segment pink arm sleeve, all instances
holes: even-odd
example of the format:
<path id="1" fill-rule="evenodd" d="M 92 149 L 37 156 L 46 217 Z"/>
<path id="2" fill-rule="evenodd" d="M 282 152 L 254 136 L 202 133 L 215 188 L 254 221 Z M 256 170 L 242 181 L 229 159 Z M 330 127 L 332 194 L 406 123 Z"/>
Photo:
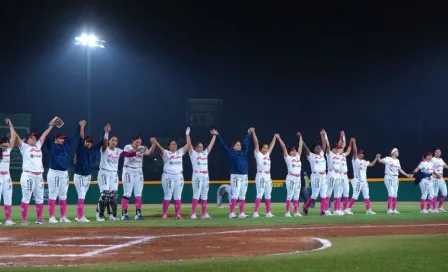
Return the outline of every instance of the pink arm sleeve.
<path id="1" fill-rule="evenodd" d="M 120 157 L 132 157 L 136 156 L 136 152 L 129 152 L 123 151 L 120 155 Z"/>

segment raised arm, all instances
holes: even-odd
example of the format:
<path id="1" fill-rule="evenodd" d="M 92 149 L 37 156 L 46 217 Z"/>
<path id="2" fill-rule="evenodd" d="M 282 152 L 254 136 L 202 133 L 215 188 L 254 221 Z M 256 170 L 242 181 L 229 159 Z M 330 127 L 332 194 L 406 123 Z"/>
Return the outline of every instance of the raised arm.
<path id="1" fill-rule="evenodd" d="M 79 130 L 79 137 L 80 139 L 84 139 L 85 137 L 85 128 L 86 122 L 84 121 L 82 121 L 78 124 L 80 125 Z"/>
<path id="2" fill-rule="evenodd" d="M 53 142 L 51 141 L 45 141 L 45 146 L 48 151 L 50 151 L 52 147 Z M 51 139 L 54 139 L 53 133 L 49 133 Z M 49 126 L 47 126 L 46 128 L 47 130 Z M 41 144 L 43 144 L 42 141 Z"/>
<path id="3" fill-rule="evenodd" d="M 286 158 L 288 156 L 288 152 L 286 147 L 279 134 L 274 135 L 276 136 L 282 149 L 283 153 L 283 154 Z"/>
<path id="4" fill-rule="evenodd" d="M 153 146 L 155 146 L 155 148 L 157 148 L 162 156 L 165 154 L 165 149 L 160 145 L 155 137 L 152 137 L 151 139 L 150 137 L 150 141 Z"/>
<path id="5" fill-rule="evenodd" d="M 186 133 L 186 142 L 187 142 L 185 146 L 183 148 L 183 152 L 186 153 L 188 152 L 191 146 L 190 130 L 189 126 L 188 128 L 187 126 Z"/>
<path id="6" fill-rule="evenodd" d="M 302 153 L 303 147 L 303 141 L 302 136 L 300 132 L 298 132 L 297 135 L 299 137 L 299 141 L 298 154 L 300 158 Z"/>
<path id="7" fill-rule="evenodd" d="M 105 128 L 104 129 L 105 132 L 102 145 L 102 148 L 101 148 L 103 152 L 107 149 L 108 144 L 109 134 L 111 130 L 111 128 L 110 124 L 107 124 Z"/>
<path id="8" fill-rule="evenodd" d="M 151 147 L 144 152 L 143 151 L 143 155 L 150 155 L 154 152 L 155 148 L 155 144 L 152 144 Z"/>
<path id="9" fill-rule="evenodd" d="M 357 158 L 357 154 L 358 152 L 356 142 L 354 142 L 353 145 L 353 158 L 356 159 Z M 375 160 L 376 162 L 376 159 Z"/>
<path id="10" fill-rule="evenodd" d="M 274 136 L 269 146 L 268 153 L 271 154 L 273 149 L 275 145 L 276 139 L 277 139 L 275 135 Z"/>
<path id="11" fill-rule="evenodd" d="M 207 152 L 210 153 L 216 141 L 216 136 L 218 135 L 218 131 L 215 129 L 213 129 L 209 132 L 213 135 L 211 141 L 208 146 L 207 148 Z"/>
<path id="12" fill-rule="evenodd" d="M 305 154 L 307 157 L 311 154 L 309 149 L 304 141 L 302 141 L 303 143 L 303 147 Z"/>
<path id="13" fill-rule="evenodd" d="M 80 121 L 78 125 L 72 134 L 68 139 L 67 145 L 68 144 L 70 144 L 76 141 L 80 136 L 81 123 L 86 121 Z M 64 143 L 65 145 L 65 142 Z"/>
<path id="14" fill-rule="evenodd" d="M 242 146 L 242 150 L 246 155 L 248 152 L 248 150 L 250 138 L 251 135 L 249 134 L 255 131 L 254 128 L 252 128 L 247 132 L 250 133 L 246 135 L 243 142 Z"/>
<path id="15" fill-rule="evenodd" d="M 352 147 L 353 143 L 356 141 L 355 138 L 351 138 L 350 140 L 349 147 L 348 146 L 346 153 L 345 151 L 344 155 L 347 156 L 350 154 Z"/>
<path id="16" fill-rule="evenodd" d="M 324 153 L 325 153 L 329 152 L 330 148 L 328 141 L 328 137 L 326 132 L 323 128 L 321 131 L 321 133 L 322 149 Z"/>
<path id="17" fill-rule="evenodd" d="M 376 162 L 380 160 L 381 155 L 379 154 L 377 154 L 375 160 L 374 160 L 367 166 L 369 167 L 373 167 L 376 163 Z M 355 142 L 354 145 L 355 147 Z"/>
<path id="18" fill-rule="evenodd" d="M 55 122 L 51 121 L 48 126 L 48 127 L 42 134 L 39 140 L 40 144 L 43 145 L 45 141 L 46 138 L 49 134 L 53 128 L 54 127 L 54 123 Z"/>
<path id="19" fill-rule="evenodd" d="M 346 146 L 346 142 L 345 133 L 346 132 L 342 131 L 340 133 L 339 143 L 338 141 L 339 146 L 343 147 L 344 149 Z"/>
<path id="20" fill-rule="evenodd" d="M 6 118 L 8 119 L 5 119 L 6 124 L 7 124 L 10 129 L 10 149 L 12 150 L 14 147 L 15 141 L 16 143 L 17 134 L 10 119 Z"/>
<path id="21" fill-rule="evenodd" d="M 226 145 L 221 135 L 219 133 L 217 137 L 220 143 L 221 148 L 228 156 L 231 152 L 230 148 Z"/>
<path id="22" fill-rule="evenodd" d="M 259 151 L 259 143 L 258 138 L 256 134 L 255 129 L 254 131 L 251 127 L 251 129 L 249 129 L 248 133 L 252 133 L 254 145 L 254 148 L 255 152 L 259 153 L 260 149 Z"/>

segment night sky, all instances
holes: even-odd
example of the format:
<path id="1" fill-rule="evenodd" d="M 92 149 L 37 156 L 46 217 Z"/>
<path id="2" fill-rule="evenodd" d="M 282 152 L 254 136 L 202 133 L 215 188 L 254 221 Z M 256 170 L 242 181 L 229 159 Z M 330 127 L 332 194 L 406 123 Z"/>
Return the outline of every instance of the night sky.
<path id="1" fill-rule="evenodd" d="M 186 125 L 186 103 L 188 98 L 213 98 L 222 100 L 222 110 L 215 124 L 227 142 L 243 137 L 250 126 L 256 127 L 260 140 L 268 142 L 274 133 L 280 133 L 288 145 L 295 145 L 295 133 L 300 130 L 309 146 L 315 141 L 321 128 L 326 128 L 330 138 L 336 140 L 340 130 L 345 130 L 348 138 L 355 137 L 370 159 L 377 153 L 387 155 L 393 147 L 398 147 L 404 171 L 411 172 L 424 152 L 440 146 L 443 152 L 448 152 L 446 118 L 448 41 L 447 17 L 442 8 L 412 5 L 400 6 L 358 3 L 319 3 L 314 6 L 277 1 L 267 5 L 252 1 L 162 1 L 164 5 L 148 4 L 155 1 L 5 1 L 1 7 L 3 37 L 0 66 L 3 113 L 28 113 L 32 115 L 32 129 L 40 133 L 54 115 L 60 116 L 67 123 L 62 130 L 69 134 L 80 119 L 87 119 L 87 50 L 73 46 L 73 38 L 83 32 L 93 32 L 106 41 L 105 48 L 90 51 L 90 73 L 92 100 L 92 120 L 89 126 L 94 137 L 98 138 L 104 125 L 110 122 L 122 148 L 134 134 L 142 134 L 147 145 L 149 136 L 172 138 L 183 137 Z M 211 179 L 227 179 L 228 168 L 223 154 L 217 147 L 211 154 Z M 278 145 L 273 155 L 273 179 L 283 179 L 287 172 Z M 192 128 L 192 139 L 208 142 L 210 126 Z M 383 167 L 377 166 L 368 172 L 370 177 L 382 177 Z M 250 178 L 254 177 L 255 165 L 251 150 L 248 157 L 251 163 Z M 187 158 L 184 162 L 186 173 L 191 173 L 191 167 Z M 310 166 L 302 156 L 306 170 Z M 148 162 L 145 167 L 155 166 Z"/>

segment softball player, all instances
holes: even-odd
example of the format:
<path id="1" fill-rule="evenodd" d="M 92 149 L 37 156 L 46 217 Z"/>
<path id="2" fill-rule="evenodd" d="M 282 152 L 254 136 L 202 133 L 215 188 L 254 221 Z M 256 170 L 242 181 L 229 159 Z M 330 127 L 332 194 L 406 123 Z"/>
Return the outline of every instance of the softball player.
<path id="1" fill-rule="evenodd" d="M 184 147 L 177 149 L 177 145 L 176 141 L 172 140 L 169 143 L 169 149 L 165 150 L 154 138 L 154 143 L 161 153 L 164 164 L 162 178 L 162 186 L 164 193 L 164 199 L 162 203 L 163 209 L 163 214 L 162 219 L 166 220 L 168 219 L 167 214 L 171 199 L 174 198 L 175 211 L 175 215 L 178 220 L 182 218 L 180 213 L 181 209 L 181 197 L 184 184 L 182 160 L 183 155 L 189 150 L 191 144 L 190 135 L 190 130 L 189 126 L 186 130 L 186 144 Z"/>
<path id="2" fill-rule="evenodd" d="M 412 175 L 404 172 L 401 168 L 400 161 L 398 160 L 399 152 L 397 148 L 393 148 L 391 152 L 391 156 L 383 159 L 379 159 L 379 163 L 385 164 L 385 176 L 384 181 L 388 194 L 388 209 L 387 214 L 399 214 L 396 208 L 397 206 L 397 200 L 399 184 L 398 177 L 399 173 L 400 173 L 409 178 L 412 178 Z"/>
<path id="3" fill-rule="evenodd" d="M 375 215 L 376 213 L 371 210 L 370 198 L 369 193 L 369 186 L 367 180 L 367 167 L 373 167 L 380 158 L 381 154 L 377 154 L 375 159 L 371 162 L 364 160 L 364 150 L 357 150 L 356 140 L 353 144 L 353 148 L 354 152 L 352 162 L 354 177 L 351 182 L 353 191 L 351 200 L 350 200 L 348 208 L 351 213 L 351 209 L 355 203 L 359 196 L 361 192 L 362 192 L 366 209 L 366 215 Z"/>
<path id="4" fill-rule="evenodd" d="M 228 199 L 229 205 L 231 202 L 231 185 L 224 184 L 219 187 L 217 193 L 217 206 L 218 208 L 222 208 L 222 199 L 226 194 Z"/>
<path id="5" fill-rule="evenodd" d="M 294 213 L 294 217 L 299 217 L 303 216 L 299 212 L 299 200 L 301 188 L 301 168 L 302 166 L 300 158 L 302 153 L 303 143 L 302 137 L 300 133 L 296 133 L 299 138 L 299 146 L 297 151 L 295 147 L 291 147 L 288 152 L 284 143 L 278 134 L 275 134 L 282 148 L 285 161 L 287 166 L 288 172 L 285 183 L 286 183 L 287 194 L 286 201 L 286 210 L 285 217 L 291 217 L 290 208 L 291 200 L 293 201 Z"/>
<path id="6" fill-rule="evenodd" d="M 327 148 L 326 141 L 328 138 L 325 130 L 320 131 L 322 145 L 316 144 L 311 147 L 312 153 L 308 148 L 304 141 L 303 144 L 304 151 L 310 163 L 312 174 L 311 173 L 312 196 L 308 199 L 303 208 L 304 215 L 308 215 L 308 208 L 317 198 L 320 194 L 321 202 L 321 215 L 325 215 L 326 206 L 325 203 L 326 196 L 328 185 L 327 187 L 326 172 L 326 160 L 324 155 Z"/>
<path id="7" fill-rule="evenodd" d="M 265 196 L 266 215 L 264 215 L 268 218 L 274 217 L 270 210 L 272 186 L 272 181 L 270 173 L 271 164 L 270 155 L 273 149 L 277 138 L 275 134 L 269 146 L 266 144 L 259 145 L 259 142 L 254 129 L 252 133 L 255 149 L 254 154 L 257 166 L 256 183 L 256 199 L 254 205 L 254 211 L 253 218 L 259 217 L 258 211 L 260 206 L 262 197 Z"/>
<path id="8" fill-rule="evenodd" d="M 120 157 L 134 157 L 137 155 L 141 155 L 147 148 L 141 148 L 137 149 L 137 152 L 127 152 L 117 147 L 118 137 L 113 136 L 109 139 L 110 126 L 109 123 L 106 127 L 106 131 L 104 138 L 109 142 L 103 141 L 109 145 L 105 146 L 103 144 L 101 151 L 100 169 L 98 173 L 98 184 L 101 195 L 98 201 L 97 213 L 96 217 L 97 221 L 105 221 L 104 214 L 105 208 L 107 208 L 110 220 L 115 221 L 120 220 L 117 216 L 118 181 L 118 162 Z"/>
<path id="9" fill-rule="evenodd" d="M 352 146 L 355 140 L 354 138 L 351 139 L 348 147 L 345 153 L 343 151 L 346 146 L 346 140 L 344 131 L 341 131 L 342 144 L 342 148 L 340 151 L 341 156 L 342 154 L 341 161 L 341 190 L 339 196 L 338 194 L 339 199 L 342 195 L 343 201 L 343 213 L 348 215 L 352 215 L 353 213 L 349 210 L 348 205 L 349 207 L 349 193 L 350 189 L 348 177 L 347 172 L 348 174 L 347 158 L 346 158 L 351 152 Z M 340 205 L 339 208 L 340 210 Z"/>
<path id="10" fill-rule="evenodd" d="M 152 144 L 150 149 L 146 150 L 144 153 L 138 154 L 133 157 L 125 157 L 124 162 L 122 175 L 123 187 L 124 192 L 121 201 L 122 214 L 121 219 L 124 220 L 129 220 L 128 211 L 127 211 L 129 203 L 130 197 L 134 191 L 134 199 L 136 210 L 136 214 L 133 220 L 142 220 L 143 218 L 141 214 L 142 200 L 142 196 L 144 181 L 142 165 L 143 167 L 143 155 L 151 155 L 156 145 Z M 142 148 L 142 138 L 139 136 L 134 136 L 132 139 L 132 143 L 124 147 L 124 152 L 134 152 L 138 150 L 136 149 Z"/>
<path id="11" fill-rule="evenodd" d="M 92 137 L 85 137 L 84 130 L 86 124 L 80 126 L 80 138 L 79 138 L 74 161 L 75 165 L 74 178 L 74 183 L 77 193 L 78 197 L 77 208 L 77 214 L 75 218 L 75 222 L 85 223 L 90 222 L 84 215 L 84 200 L 87 192 L 90 186 L 91 180 L 91 174 L 95 168 L 95 164 L 97 155 L 100 151 L 102 146 L 107 147 L 107 139 L 101 138 L 94 146 Z M 105 127 L 105 134 L 108 129 L 109 128 Z"/>
<path id="12" fill-rule="evenodd" d="M 37 217 L 36 224 L 44 224 L 44 220 L 42 219 L 43 211 L 43 205 L 44 183 L 42 174 L 44 170 L 42 163 L 42 152 L 41 148 L 46 138 L 54 126 L 54 122 L 51 121 L 46 129 L 40 137 L 34 133 L 28 133 L 23 141 L 22 141 L 17 137 L 16 141 L 22 155 L 22 167 L 23 171 L 20 179 L 22 194 L 21 206 L 22 220 L 22 225 L 28 225 L 31 223 L 27 220 L 28 214 L 28 206 L 32 196 L 34 193 Z"/>
<path id="13" fill-rule="evenodd" d="M 9 119 L 5 119 L 6 124 L 10 127 L 10 134 L 11 138 L 9 139 L 6 137 L 0 139 L 0 145 L 1 149 L 0 158 L 0 202 L 3 195 L 5 222 L 5 226 L 11 226 L 16 224 L 11 220 L 11 211 L 12 199 L 13 187 L 12 182 L 9 171 L 10 167 L 10 159 L 11 151 L 14 147 L 15 142 L 17 137 L 11 121 Z"/>
<path id="14" fill-rule="evenodd" d="M 438 206 L 438 210 L 441 212 L 446 212 L 443 208 L 443 204 L 447 196 L 447 186 L 445 181 L 443 178 L 443 172 L 444 168 L 448 168 L 447 164 L 444 161 L 441 157 L 441 150 L 436 148 L 434 156 L 431 161 L 433 163 L 434 167 L 434 171 L 442 177 L 440 179 L 435 177 L 435 188 L 434 195 L 435 199 L 434 203 L 436 203 L 437 197 L 439 191 L 440 189 L 441 194 L 440 201 Z"/>
<path id="15" fill-rule="evenodd" d="M 342 193 L 341 174 L 341 165 L 342 155 L 339 154 L 342 149 L 339 143 L 334 143 L 331 149 L 327 148 L 327 153 L 326 151 L 328 168 L 327 185 L 328 183 L 325 201 L 325 215 L 331 216 L 330 205 L 330 198 L 334 189 L 334 215 L 344 215 L 344 213 L 340 211 L 340 202 Z M 325 139 L 327 147 L 330 147 L 330 145 L 327 136 Z"/>
<path id="16" fill-rule="evenodd" d="M 81 126 L 85 126 L 85 121 L 80 121 L 72 136 L 69 138 L 63 134 L 59 134 L 54 137 L 54 141 L 46 141 L 45 145 L 49 153 L 49 170 L 47 176 L 47 180 L 49 192 L 48 201 L 49 219 L 48 223 L 58 223 L 54 215 L 55 211 L 56 199 L 59 198 L 60 214 L 60 222 L 65 223 L 70 223 L 66 216 L 67 204 L 67 194 L 69 186 L 69 180 L 68 169 L 70 165 L 71 155 L 72 143 L 76 141 L 79 136 Z"/>
<path id="17" fill-rule="evenodd" d="M 439 213 L 438 209 L 432 209 L 431 207 L 435 208 L 435 204 L 433 204 L 434 198 L 434 189 L 435 189 L 433 176 L 438 179 L 442 179 L 441 178 L 440 174 L 434 172 L 434 166 L 431 161 L 433 157 L 433 153 L 431 152 L 426 154 L 423 161 L 421 161 L 419 165 L 414 169 L 414 175 L 420 170 L 420 175 L 418 179 L 420 188 L 422 193 L 420 202 L 421 206 L 421 213 L 425 214 L 430 213 Z M 428 211 L 425 207 L 425 202 L 428 201 Z"/>
<path id="18" fill-rule="evenodd" d="M 247 190 L 248 182 L 248 176 L 247 178 L 248 169 L 247 156 L 250 136 L 253 132 L 255 128 L 250 128 L 247 135 L 245 137 L 242 146 L 240 141 L 235 141 L 233 145 L 229 148 L 225 143 L 220 134 L 218 136 L 222 149 L 225 153 L 230 163 L 231 183 L 232 188 L 231 192 L 232 194 L 231 198 L 230 211 L 229 218 L 236 218 L 239 217 L 235 215 L 235 209 L 238 198 L 239 200 L 239 209 L 240 211 L 239 218 L 247 218 L 248 216 L 244 213 L 245 199 Z"/>
<path id="19" fill-rule="evenodd" d="M 212 149 L 216 140 L 217 130 L 214 129 L 209 132 L 213 135 L 211 141 L 206 150 L 200 142 L 196 144 L 194 150 L 191 145 L 189 149 L 190 160 L 193 168 L 192 181 L 193 198 L 192 199 L 192 212 L 191 219 L 197 219 L 196 213 L 198 202 L 201 197 L 201 206 L 202 210 L 201 217 L 203 219 L 211 219 L 211 216 L 207 212 L 207 203 L 209 187 L 208 162 L 208 156 Z"/>

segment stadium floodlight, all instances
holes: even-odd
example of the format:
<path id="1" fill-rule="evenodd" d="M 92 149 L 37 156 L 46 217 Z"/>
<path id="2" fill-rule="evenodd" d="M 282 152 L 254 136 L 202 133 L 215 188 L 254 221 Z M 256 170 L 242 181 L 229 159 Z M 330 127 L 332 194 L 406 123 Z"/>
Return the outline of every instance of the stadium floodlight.
<path id="1" fill-rule="evenodd" d="M 95 35 L 91 34 L 89 35 L 84 33 L 80 36 L 75 38 L 75 45 L 91 47 L 93 48 L 96 47 L 100 48 L 104 48 L 103 42 L 104 44 L 105 42 L 106 41 L 98 39 Z"/>

